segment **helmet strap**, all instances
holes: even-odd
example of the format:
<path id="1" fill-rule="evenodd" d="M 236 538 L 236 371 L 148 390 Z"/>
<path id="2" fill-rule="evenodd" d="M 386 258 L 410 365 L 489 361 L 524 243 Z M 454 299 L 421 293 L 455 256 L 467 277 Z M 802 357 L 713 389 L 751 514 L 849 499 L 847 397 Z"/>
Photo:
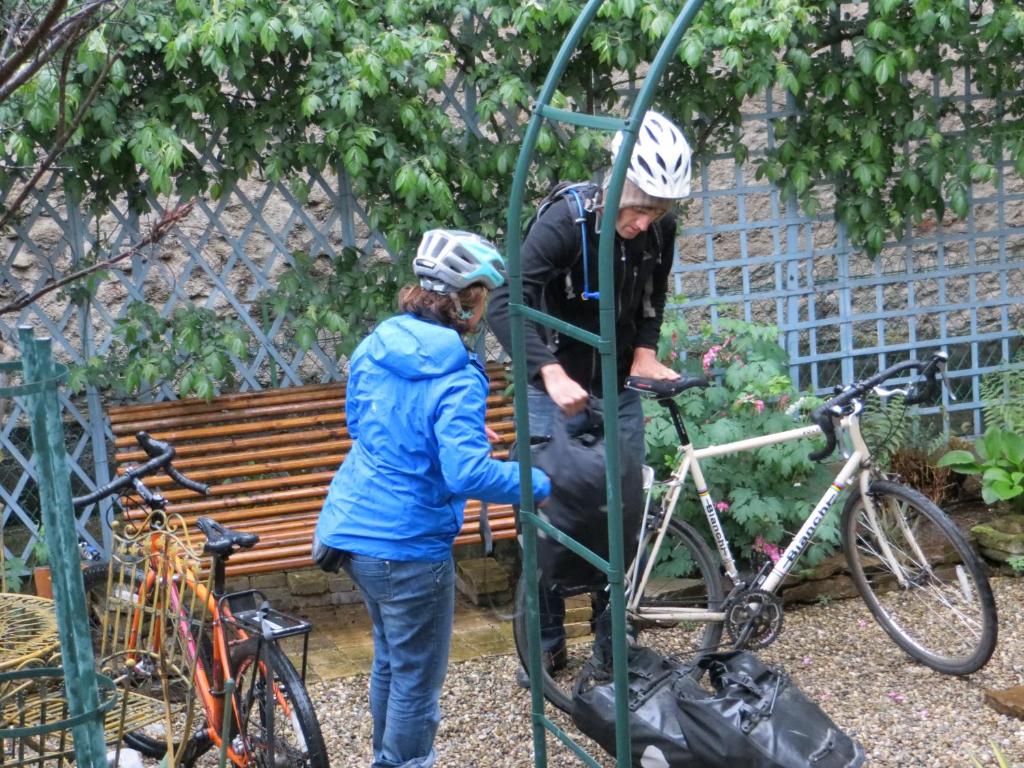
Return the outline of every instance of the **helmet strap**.
<path id="1" fill-rule="evenodd" d="M 449 294 L 451 299 L 455 306 L 456 311 L 460 320 L 466 320 L 472 317 L 472 311 L 465 310 L 462 305 L 457 292 L 453 292 Z"/>

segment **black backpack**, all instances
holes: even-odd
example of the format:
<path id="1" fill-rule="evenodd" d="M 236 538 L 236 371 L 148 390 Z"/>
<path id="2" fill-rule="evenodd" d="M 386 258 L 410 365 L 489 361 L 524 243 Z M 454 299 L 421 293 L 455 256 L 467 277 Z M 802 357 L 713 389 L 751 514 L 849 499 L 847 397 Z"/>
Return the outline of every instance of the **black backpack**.
<path id="1" fill-rule="evenodd" d="M 580 255 L 583 259 L 584 275 L 584 286 L 581 296 L 585 299 L 599 299 L 599 291 L 589 291 L 589 231 L 594 225 L 597 207 L 601 199 L 601 187 L 592 181 L 578 182 L 561 181 L 554 185 L 538 205 L 536 213 L 529 219 L 523 228 L 522 239 L 525 240 L 531 228 L 541 215 L 557 202 L 564 200 L 569 207 L 579 228 Z"/>

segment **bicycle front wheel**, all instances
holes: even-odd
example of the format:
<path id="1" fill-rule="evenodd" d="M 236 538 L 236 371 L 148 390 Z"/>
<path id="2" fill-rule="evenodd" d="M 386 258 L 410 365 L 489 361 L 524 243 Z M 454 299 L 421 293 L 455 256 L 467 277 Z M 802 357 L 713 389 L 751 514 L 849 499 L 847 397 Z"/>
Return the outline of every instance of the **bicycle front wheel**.
<path id="1" fill-rule="evenodd" d="M 86 612 L 98 669 L 112 676 L 128 697 L 130 704 L 128 718 L 122 735 L 125 743 L 148 757 L 163 758 L 168 743 L 163 715 L 164 707 L 168 705 L 183 718 L 186 707 L 194 703 L 194 678 L 186 675 L 190 660 L 184 655 L 194 640 L 197 657 L 194 663 L 206 670 L 212 669 L 213 650 L 211 641 L 181 609 L 173 610 L 150 594 L 141 602 L 146 571 L 130 566 L 115 568 L 112 576 L 108 577 L 108 563 L 97 563 L 83 569 L 83 583 L 86 600 Z M 181 603 L 186 605 L 192 602 L 191 595 L 182 586 Z M 180 734 L 176 734 L 171 743 L 176 752 L 180 747 Z M 191 634 L 187 639 L 180 636 L 186 626 Z M 202 711 L 196 721 L 201 722 Z"/>
<path id="2" fill-rule="evenodd" d="M 657 555 L 653 575 L 640 602 L 641 613 L 654 610 L 661 612 L 686 608 L 703 610 L 720 608 L 724 599 L 721 574 L 715 557 L 708 546 L 692 527 L 682 521 L 671 520 Z M 563 651 L 559 648 L 544 654 L 543 692 L 548 701 L 561 710 L 571 713 L 573 687 L 584 665 L 591 657 L 594 638 L 588 620 L 592 607 L 586 596 L 571 598 L 562 613 L 557 602 L 538 595 L 539 619 L 542 628 L 564 622 L 567 638 Z M 627 617 L 627 630 L 631 643 L 652 648 L 664 654 L 689 659 L 702 650 L 717 648 L 722 634 L 722 624 L 674 619 L 654 621 L 636 617 Z M 529 646 L 526 597 L 526 575 L 520 578 L 516 591 L 513 630 L 516 648 L 524 670 L 527 665 Z M 644 548 L 645 561 L 653 556 L 649 541 Z"/>
<path id="3" fill-rule="evenodd" d="M 247 766 L 263 768 L 286 766 L 293 768 L 328 768 L 329 762 L 319 723 L 312 703 L 300 676 L 289 659 L 277 645 L 260 644 L 257 638 L 250 638 L 231 649 L 231 663 L 236 685 L 236 700 L 239 704 L 239 716 L 250 752 Z"/>
<path id="4" fill-rule="evenodd" d="M 961 531 L 936 504 L 920 493 L 890 480 L 873 480 L 869 493 L 875 512 L 870 514 L 859 490 L 846 501 L 842 522 L 843 545 L 853 581 L 878 623 L 901 648 L 920 663 L 945 674 L 964 675 L 980 669 L 990 659 L 997 641 L 997 616 L 993 594 L 983 564 Z"/>

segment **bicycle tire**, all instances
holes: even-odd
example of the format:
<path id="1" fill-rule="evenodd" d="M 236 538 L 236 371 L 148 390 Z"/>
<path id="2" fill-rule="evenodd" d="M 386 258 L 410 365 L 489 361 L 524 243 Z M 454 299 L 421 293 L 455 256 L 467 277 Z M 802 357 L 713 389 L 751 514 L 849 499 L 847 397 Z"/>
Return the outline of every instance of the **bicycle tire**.
<path id="1" fill-rule="evenodd" d="M 290 660 L 276 644 L 264 644 L 260 649 L 258 638 L 249 638 L 231 649 L 231 666 L 236 686 L 236 701 L 240 702 L 240 719 L 246 726 L 246 733 L 255 753 L 250 765 L 262 768 L 275 768 L 280 765 L 287 765 L 293 768 L 328 768 L 329 764 L 326 747 L 315 710 L 299 674 Z M 276 697 L 272 733 L 264 733 L 266 719 L 264 712 L 267 668 L 271 669 L 271 678 L 282 696 L 290 706 L 290 714 L 284 710 Z M 264 752 L 268 743 L 273 743 L 275 752 L 273 766 Z M 278 727 L 287 723 L 287 737 Z M 257 656 L 257 648 L 266 660 L 262 662 Z"/>
<path id="2" fill-rule="evenodd" d="M 99 655 L 103 640 L 100 634 L 102 627 L 102 611 L 106 610 L 105 604 L 108 581 L 108 563 L 97 563 L 83 569 L 83 582 L 86 598 L 86 606 L 94 652 L 98 668 L 100 663 Z M 124 743 L 147 757 L 159 759 L 165 755 L 167 748 L 167 739 L 153 736 L 141 729 L 123 734 Z M 213 650 L 211 640 L 204 635 L 198 645 L 199 656 L 196 663 L 203 665 L 206 670 L 212 669 Z M 154 689 L 148 693 L 155 698 L 163 698 L 162 684 L 157 677 L 149 680 Z M 133 690 L 148 692 L 144 679 L 133 681 Z M 142 582 L 142 572 L 132 574 L 136 595 Z M 171 696 L 175 698 L 186 695 L 187 690 L 172 690 Z M 182 744 L 177 740 L 173 745 L 176 752 Z"/>
<path id="3" fill-rule="evenodd" d="M 945 674 L 967 675 L 983 667 L 991 657 L 997 642 L 997 611 L 984 564 L 961 531 L 939 507 L 921 493 L 893 481 L 879 479 L 872 482 L 869 490 L 878 511 L 878 524 L 873 527 L 867 516 L 859 488 L 845 502 L 842 521 L 842 541 L 851 577 L 875 619 L 897 645 L 918 662 Z M 892 558 L 885 557 L 886 546 L 892 553 Z M 897 572 L 905 578 L 901 587 Z"/>
<path id="4" fill-rule="evenodd" d="M 724 600 L 722 578 L 716 557 L 703 539 L 691 525 L 673 518 L 669 523 L 659 556 L 661 570 L 670 574 L 650 581 L 648 590 L 659 589 L 641 601 L 641 606 L 653 608 L 657 606 L 719 608 Z M 723 628 L 722 622 L 689 622 L 661 623 L 632 621 L 630 629 L 631 642 L 680 658 L 691 658 L 699 652 L 717 648 L 721 639 Z M 558 709 L 571 714 L 573 686 L 582 668 L 591 655 L 593 636 L 579 622 L 567 623 L 567 634 L 577 634 L 568 640 L 566 647 L 566 665 L 563 670 L 543 671 L 542 687 L 545 698 Z M 526 578 L 524 573 L 517 584 L 513 619 L 513 634 L 516 648 L 522 667 L 526 669 L 529 650 L 526 603 Z M 675 564 L 675 572 L 665 568 L 666 564 Z"/>

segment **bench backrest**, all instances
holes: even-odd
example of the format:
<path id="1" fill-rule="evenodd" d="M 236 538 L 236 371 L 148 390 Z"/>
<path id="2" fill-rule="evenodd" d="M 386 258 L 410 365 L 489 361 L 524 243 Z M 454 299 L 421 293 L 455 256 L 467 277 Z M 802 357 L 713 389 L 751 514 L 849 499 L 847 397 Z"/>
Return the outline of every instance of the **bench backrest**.
<path id="1" fill-rule="evenodd" d="M 224 395 L 207 402 L 193 399 L 107 408 L 115 443 L 115 462 L 120 468 L 146 459 L 133 437 L 140 429 L 172 444 L 177 452 L 176 467 L 192 478 L 212 486 L 207 498 L 177 486 L 164 475 L 147 480 L 147 485 L 159 490 L 170 500 L 169 510 L 180 515 L 191 525 L 197 517 L 208 516 L 225 525 L 260 534 L 261 542 L 252 550 L 235 554 L 229 562 L 228 574 L 235 575 L 309 567 L 311 536 L 329 484 L 352 444 L 345 426 L 345 382 Z M 500 436 L 492 455 L 505 459 L 514 437 L 512 400 L 505 371 L 498 365 L 489 366 L 490 394 L 487 401 L 487 425 Z M 516 534 L 510 505 L 490 505 L 488 516 L 494 538 L 511 538 Z M 479 541 L 480 503 L 470 500 L 457 544 Z M 128 517 L 138 516 L 140 510 L 129 508 Z"/>

